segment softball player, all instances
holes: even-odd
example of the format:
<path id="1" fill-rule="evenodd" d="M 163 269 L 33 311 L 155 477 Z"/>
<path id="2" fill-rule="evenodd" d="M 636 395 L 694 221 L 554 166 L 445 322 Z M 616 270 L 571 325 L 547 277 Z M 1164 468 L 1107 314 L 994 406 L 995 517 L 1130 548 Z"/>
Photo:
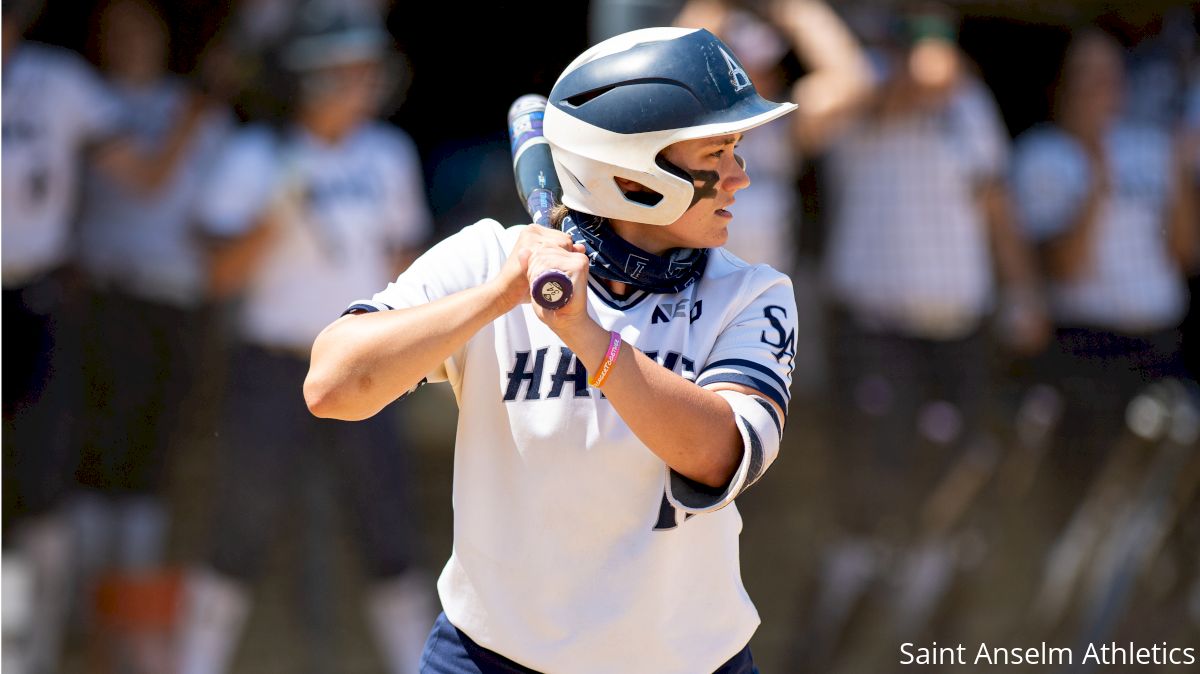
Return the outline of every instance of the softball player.
<path id="1" fill-rule="evenodd" d="M 762 100 L 731 50 L 706 30 L 654 28 L 618 35 L 586 51 L 566 68 L 551 92 L 544 128 L 564 191 L 561 231 L 531 226 L 507 228 L 483 219 L 434 247 L 386 289 L 353 305 L 317 338 L 304 391 L 316 416 L 363 420 L 424 382 L 450 381 L 460 407 L 454 475 L 454 549 L 438 583 L 444 613 L 435 624 L 422 660 L 422 672 L 686 673 L 755 671 L 747 644 L 760 621 L 739 575 L 737 496 L 762 476 L 777 455 L 788 404 L 795 335 L 795 305 L 790 279 L 766 266 L 750 266 L 724 250 L 736 194 L 750 182 L 734 148 L 744 132 L 794 110 L 795 105 Z M 573 298 L 553 312 L 528 303 L 530 280 L 550 268 L 564 271 L 575 284 Z"/>

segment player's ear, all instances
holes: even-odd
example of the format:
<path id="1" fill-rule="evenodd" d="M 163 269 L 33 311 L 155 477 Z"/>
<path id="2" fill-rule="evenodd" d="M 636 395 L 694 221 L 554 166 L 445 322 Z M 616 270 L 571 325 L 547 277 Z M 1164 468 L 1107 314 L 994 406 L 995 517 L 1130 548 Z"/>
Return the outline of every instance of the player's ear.
<path id="1" fill-rule="evenodd" d="M 624 192 L 651 191 L 639 182 L 620 177 L 614 177 L 618 187 Z"/>
<path id="2" fill-rule="evenodd" d="M 627 199 L 649 206 L 655 205 L 662 199 L 662 195 L 655 191 L 635 181 L 620 177 L 614 176 L 614 180 L 618 188 L 620 189 Z"/>

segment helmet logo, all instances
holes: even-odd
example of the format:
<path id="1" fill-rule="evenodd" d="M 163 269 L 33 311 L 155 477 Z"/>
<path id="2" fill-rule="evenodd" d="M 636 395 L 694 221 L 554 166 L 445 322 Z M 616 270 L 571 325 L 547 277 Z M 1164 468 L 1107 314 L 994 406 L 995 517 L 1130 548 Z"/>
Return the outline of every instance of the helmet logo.
<path id="1" fill-rule="evenodd" d="M 720 47 L 718 47 L 729 69 L 729 75 L 735 92 L 739 92 L 752 85 L 745 71 L 737 63 L 730 54 Z"/>

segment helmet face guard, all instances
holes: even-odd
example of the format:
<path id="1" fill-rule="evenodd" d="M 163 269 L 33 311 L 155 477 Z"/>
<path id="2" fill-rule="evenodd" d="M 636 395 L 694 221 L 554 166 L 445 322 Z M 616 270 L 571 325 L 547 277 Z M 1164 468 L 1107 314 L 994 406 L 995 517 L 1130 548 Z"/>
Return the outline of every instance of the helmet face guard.
<path id="1" fill-rule="evenodd" d="M 599 216 L 658 225 L 672 224 L 692 205 L 694 185 L 658 157 L 671 143 L 743 132 L 795 110 L 795 104 L 770 102 L 760 97 L 733 52 L 708 31 L 676 28 L 650 28 L 619 35 L 589 49 L 569 65 L 552 90 L 545 116 L 545 131 L 563 190 L 563 203 L 570 208 Z M 626 196 L 615 183 L 617 177 L 635 181 L 662 196 L 655 202 Z"/>

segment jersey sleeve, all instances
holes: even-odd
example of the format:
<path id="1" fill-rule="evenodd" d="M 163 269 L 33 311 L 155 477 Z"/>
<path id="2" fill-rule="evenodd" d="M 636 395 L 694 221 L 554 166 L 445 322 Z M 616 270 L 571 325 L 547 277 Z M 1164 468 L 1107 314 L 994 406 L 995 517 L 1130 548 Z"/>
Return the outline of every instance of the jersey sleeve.
<path id="1" fill-rule="evenodd" d="M 360 299 L 352 303 L 342 314 L 368 313 L 416 307 L 480 285 L 498 273 L 505 259 L 504 237 L 507 231 L 497 221 L 486 219 L 465 228 L 442 241 L 423 254 L 393 282 L 370 298 Z M 449 372 L 458 370 L 456 363 L 461 360 L 461 350 L 426 376 L 417 386 L 449 380 Z"/>
<path id="2" fill-rule="evenodd" d="M 1081 166 L 1081 158 L 1067 142 L 1044 130 L 1033 130 L 1019 140 L 1012 167 L 1012 185 L 1014 200 L 1022 225 L 1032 240 L 1043 241 L 1064 233 L 1081 206 L 1086 194 L 1085 166 Z"/>
<path id="3" fill-rule="evenodd" d="M 195 210 L 200 231 L 215 238 L 229 239 L 241 236 L 253 228 L 274 193 L 279 165 L 273 141 L 266 129 L 249 129 L 236 134 L 225 142 L 221 150 L 215 153 L 198 193 Z"/>
<path id="4" fill-rule="evenodd" d="M 786 412 L 790 398 L 789 393 L 795 350 L 796 310 L 794 291 L 789 278 L 765 267 L 759 267 L 752 276 L 770 274 L 769 280 L 757 282 L 761 289 L 747 288 L 753 297 L 719 335 L 709 356 L 697 375 L 697 384 L 701 386 L 724 382 L 742 384 L 758 391 Z M 747 285 L 755 284 L 753 278 Z"/>
<path id="5" fill-rule="evenodd" d="M 106 83 L 87 62 L 70 52 L 63 51 L 55 55 L 62 58 L 58 61 L 60 71 L 58 99 L 62 108 L 69 111 L 74 117 L 74 126 L 83 143 L 94 143 L 108 140 L 121 133 L 124 120 L 120 103 Z"/>
<path id="6" fill-rule="evenodd" d="M 963 87 L 962 91 L 951 100 L 950 109 L 956 120 L 957 138 L 959 146 L 965 154 L 965 164 L 973 179 L 978 182 L 1004 177 L 1009 160 L 1009 137 L 991 92 L 980 82 L 970 79 Z"/>
<path id="7" fill-rule="evenodd" d="M 728 484 L 721 488 L 712 488 L 689 479 L 669 468 L 668 498 L 674 506 L 686 512 L 703 513 L 722 508 L 761 478 L 776 458 L 785 421 L 768 401 L 774 402 L 786 415 L 790 398 L 791 377 L 795 353 L 796 307 L 793 287 L 788 277 L 763 267 L 756 269 L 742 296 L 754 297 L 736 315 L 718 337 L 712 351 L 698 373 L 697 384 L 704 387 L 720 383 L 741 384 L 759 393 L 736 401 L 733 396 L 724 396 L 730 404 L 744 447 L 742 461 Z"/>

